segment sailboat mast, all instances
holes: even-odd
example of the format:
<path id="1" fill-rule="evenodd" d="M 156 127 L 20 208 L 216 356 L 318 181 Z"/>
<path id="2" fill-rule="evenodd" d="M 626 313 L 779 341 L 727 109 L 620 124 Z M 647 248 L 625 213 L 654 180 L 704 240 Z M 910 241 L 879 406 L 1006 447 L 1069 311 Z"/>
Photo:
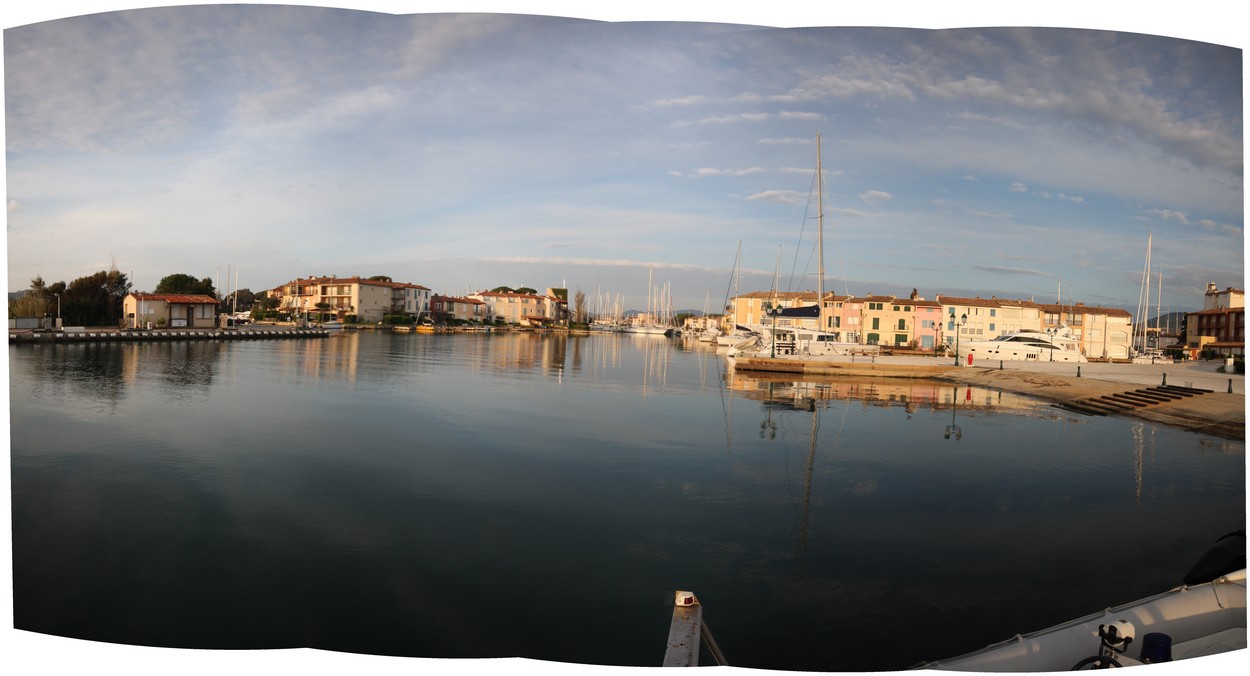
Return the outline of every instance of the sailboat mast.
<path id="1" fill-rule="evenodd" d="M 818 320 L 819 330 L 824 330 L 823 319 L 823 282 L 825 274 L 823 251 L 823 172 L 821 152 L 821 136 L 818 132 L 816 137 L 817 147 L 817 176 L 818 198 L 818 267 L 817 294 Z"/>

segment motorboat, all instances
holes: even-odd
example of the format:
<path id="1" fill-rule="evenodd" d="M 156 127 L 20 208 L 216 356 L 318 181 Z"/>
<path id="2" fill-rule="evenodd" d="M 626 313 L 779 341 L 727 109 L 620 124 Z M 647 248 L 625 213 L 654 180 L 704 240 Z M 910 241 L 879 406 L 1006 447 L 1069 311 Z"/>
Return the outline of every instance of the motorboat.
<path id="1" fill-rule="evenodd" d="M 1084 616 L 1046 629 L 1014 637 L 958 657 L 922 663 L 912 668 L 978 672 L 1051 672 L 1162 663 L 1226 653 L 1246 649 L 1246 601 L 1245 530 L 1224 535 L 1201 558 L 1179 586 L 1165 592 Z"/>
<path id="2" fill-rule="evenodd" d="M 974 362 L 980 360 L 1003 361 L 1031 361 L 1084 362 L 1088 361 L 1081 352 L 1079 340 L 1073 336 L 1066 326 L 1052 331 L 1023 330 L 1005 334 L 991 340 L 981 340 L 963 341 L 957 346 L 957 353 L 960 358 L 971 356 Z"/>

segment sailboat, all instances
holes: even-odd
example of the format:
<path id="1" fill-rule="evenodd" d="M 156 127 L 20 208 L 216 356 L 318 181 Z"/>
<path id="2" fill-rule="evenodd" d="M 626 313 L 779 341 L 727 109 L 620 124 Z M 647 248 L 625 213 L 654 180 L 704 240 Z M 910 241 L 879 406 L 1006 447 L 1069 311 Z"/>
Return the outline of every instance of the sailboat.
<path id="1" fill-rule="evenodd" d="M 840 334 L 825 331 L 823 306 L 825 298 L 824 283 L 825 274 L 823 236 L 824 230 L 823 201 L 823 169 L 821 134 L 816 135 L 817 156 L 816 166 L 818 227 L 817 248 L 818 267 L 816 305 L 794 308 L 781 308 L 773 324 L 760 326 L 767 335 L 755 346 L 735 348 L 730 355 L 767 356 L 777 358 L 849 354 L 850 350 L 863 348 L 858 343 L 842 341 Z M 811 326 L 811 319 L 815 320 L 815 327 Z"/>
<path id="2" fill-rule="evenodd" d="M 1161 328 L 1157 317 L 1154 330 L 1149 327 L 1148 320 L 1150 297 L 1152 233 L 1148 233 L 1147 248 L 1141 288 L 1136 318 L 1140 321 L 1134 333 L 1134 338 L 1131 363 L 1144 363 L 1148 364 L 1171 363 L 1172 359 L 1166 358 L 1159 344 L 1161 335 Z M 1152 331 L 1156 334 L 1155 346 L 1150 344 L 1149 336 Z M 1159 296 L 1161 296 L 1162 275 L 1160 272 L 1159 281 Z"/>
<path id="3" fill-rule="evenodd" d="M 758 333 L 747 328 L 733 323 L 732 328 L 726 327 L 716 338 L 717 347 L 734 347 L 742 344 L 757 337 Z M 741 239 L 738 244 L 737 254 L 735 260 L 733 276 L 733 288 L 735 298 L 739 295 L 739 287 L 741 252 Z M 728 293 L 723 307 L 729 308 Z"/>
<path id="4" fill-rule="evenodd" d="M 661 305 L 660 294 L 652 289 L 652 271 L 649 266 L 648 273 L 648 288 L 647 311 L 645 319 L 631 323 L 624 327 L 624 331 L 628 333 L 668 336 L 672 334 L 672 327 L 667 325 L 664 321 L 657 319 L 660 314 L 658 309 Z"/>

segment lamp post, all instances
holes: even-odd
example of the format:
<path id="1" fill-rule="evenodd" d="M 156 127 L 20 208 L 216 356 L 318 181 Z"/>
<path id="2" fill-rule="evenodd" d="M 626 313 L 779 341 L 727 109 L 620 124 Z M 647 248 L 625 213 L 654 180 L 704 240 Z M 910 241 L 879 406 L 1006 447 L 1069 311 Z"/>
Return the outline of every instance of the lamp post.
<path id="1" fill-rule="evenodd" d="M 968 314 L 964 313 L 960 317 L 958 323 L 958 328 L 956 328 L 956 345 L 954 363 L 957 367 L 960 363 L 959 344 L 960 333 L 962 332 L 962 328 L 966 323 Z M 955 326 L 956 318 L 954 308 L 952 308 L 950 315 L 950 320 L 953 326 Z"/>
<path id="2" fill-rule="evenodd" d="M 57 316 L 57 328 L 59 329 L 61 325 L 61 293 L 53 293 L 57 300 L 57 309 L 58 307 Z"/>
<path id="3" fill-rule="evenodd" d="M 1054 348 L 1055 350 L 1054 341 L 1054 337 L 1056 333 L 1056 327 L 1049 327 L 1046 332 L 1050 337 L 1050 341 L 1051 345 L 1049 349 L 1050 361 L 1053 362 Z"/>
<path id="4" fill-rule="evenodd" d="M 772 336 L 770 354 L 770 358 L 775 358 L 776 354 L 776 324 L 779 311 L 777 307 L 771 307 L 768 312 L 772 319 Z"/>

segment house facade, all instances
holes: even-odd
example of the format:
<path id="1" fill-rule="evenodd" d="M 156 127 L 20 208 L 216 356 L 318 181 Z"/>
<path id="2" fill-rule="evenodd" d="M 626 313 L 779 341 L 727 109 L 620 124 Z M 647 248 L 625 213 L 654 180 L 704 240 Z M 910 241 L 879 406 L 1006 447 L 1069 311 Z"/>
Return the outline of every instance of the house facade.
<path id="1" fill-rule="evenodd" d="M 431 297 L 430 306 L 430 314 L 434 321 L 441 322 L 455 322 L 488 323 L 493 321 L 490 305 L 477 298 L 453 297 L 435 294 Z"/>
<path id="2" fill-rule="evenodd" d="M 525 326 L 538 326 L 549 325 L 564 318 L 566 304 L 554 295 L 545 295 L 504 292 L 483 291 L 467 296 L 485 303 L 489 308 L 489 313 L 495 320 Z"/>
<path id="3" fill-rule="evenodd" d="M 218 301 L 213 296 L 194 294 L 154 294 L 130 293 L 123 300 L 123 313 L 126 327 L 134 329 L 151 328 L 216 328 Z"/>
<path id="4" fill-rule="evenodd" d="M 738 295 L 730 300 L 730 315 L 734 324 L 757 330 L 766 326 L 771 326 L 774 318 L 768 314 L 772 308 L 797 308 L 816 304 L 818 295 L 814 292 L 782 292 L 762 291 Z"/>
<path id="5" fill-rule="evenodd" d="M 407 314 L 415 317 L 429 311 L 430 289 L 421 285 L 355 277 L 340 278 L 311 276 L 296 280 L 270 291 L 270 295 L 279 299 L 279 307 L 291 313 L 304 314 L 326 312 L 341 320 L 354 316 L 360 322 L 373 323 L 380 322 L 388 314 Z"/>

